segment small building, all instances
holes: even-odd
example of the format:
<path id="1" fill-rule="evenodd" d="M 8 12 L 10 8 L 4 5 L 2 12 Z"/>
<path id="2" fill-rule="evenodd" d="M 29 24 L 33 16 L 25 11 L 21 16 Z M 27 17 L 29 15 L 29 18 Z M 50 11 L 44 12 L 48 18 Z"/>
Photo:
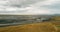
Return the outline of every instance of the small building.
<path id="1" fill-rule="evenodd" d="M 52 19 L 48 17 L 39 17 L 41 18 L 37 18 L 36 21 L 50 21 Z"/>
<path id="2" fill-rule="evenodd" d="M 44 21 L 50 21 L 51 18 L 45 18 L 43 17 L 39 20 Z"/>

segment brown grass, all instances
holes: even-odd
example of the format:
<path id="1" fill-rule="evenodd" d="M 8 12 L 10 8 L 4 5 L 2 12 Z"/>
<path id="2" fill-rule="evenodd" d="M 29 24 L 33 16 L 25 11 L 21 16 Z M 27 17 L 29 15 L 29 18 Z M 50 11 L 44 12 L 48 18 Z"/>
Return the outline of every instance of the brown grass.
<path id="1" fill-rule="evenodd" d="M 54 21 L 49 22 L 37 23 L 30 24 L 20 25 L 14 26 L 4 27 L 0 28 L 0 32 L 60 32 L 60 27 L 56 27 L 59 26 L 60 26 L 60 16 L 58 17 L 56 16 L 55 18 L 54 16 L 52 20 Z M 56 22 L 55 23 L 55 21 L 56 21 Z"/>
<path id="2" fill-rule="evenodd" d="M 17 26 L 12 26 L 1 28 L 0 27 L 0 32 L 57 32 L 58 31 L 57 27 L 53 24 L 48 22 L 43 22 L 45 23 L 40 23 L 28 24 L 20 26 L 21 25 Z"/>

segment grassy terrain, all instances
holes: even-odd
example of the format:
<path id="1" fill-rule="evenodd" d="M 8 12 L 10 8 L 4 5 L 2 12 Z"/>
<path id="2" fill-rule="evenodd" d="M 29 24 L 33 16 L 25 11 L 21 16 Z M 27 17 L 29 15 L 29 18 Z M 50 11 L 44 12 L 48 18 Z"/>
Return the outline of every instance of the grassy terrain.
<path id="1" fill-rule="evenodd" d="M 60 22 L 59 22 L 55 23 L 57 22 L 44 22 L 40 23 L 36 23 L 30 24 L 20 25 L 14 26 L 4 27 L 0 28 L 0 32 L 60 32 L 60 28 L 56 26 L 58 25 L 58 23 L 60 24 Z"/>
<path id="2" fill-rule="evenodd" d="M 38 23 L 27 24 L 21 25 L 12 26 L 4 27 L 0 27 L 0 32 L 60 32 L 60 17 L 53 17 L 53 20 L 45 22 L 47 21 L 44 22 Z"/>

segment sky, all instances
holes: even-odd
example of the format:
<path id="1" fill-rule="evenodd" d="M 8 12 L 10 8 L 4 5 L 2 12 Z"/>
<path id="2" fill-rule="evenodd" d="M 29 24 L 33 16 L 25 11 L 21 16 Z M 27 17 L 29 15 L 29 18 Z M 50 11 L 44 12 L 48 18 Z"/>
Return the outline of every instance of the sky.
<path id="1" fill-rule="evenodd" d="M 0 14 L 10 14 L 15 15 L 13 14 L 20 15 L 37 15 L 40 14 L 38 15 L 43 14 L 50 14 L 48 15 L 53 14 L 60 14 L 60 0 L 0 0 Z"/>

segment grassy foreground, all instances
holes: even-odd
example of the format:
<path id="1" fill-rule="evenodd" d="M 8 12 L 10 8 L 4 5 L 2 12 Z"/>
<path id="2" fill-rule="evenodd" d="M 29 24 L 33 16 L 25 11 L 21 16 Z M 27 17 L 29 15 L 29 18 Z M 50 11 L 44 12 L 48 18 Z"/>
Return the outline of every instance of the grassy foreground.
<path id="1" fill-rule="evenodd" d="M 0 28 L 0 32 L 60 32 L 60 27 L 57 26 L 59 26 L 58 23 L 60 24 L 60 22 L 44 22 L 42 23 L 36 23 L 30 24 L 20 25 L 14 26 L 4 27 Z"/>

